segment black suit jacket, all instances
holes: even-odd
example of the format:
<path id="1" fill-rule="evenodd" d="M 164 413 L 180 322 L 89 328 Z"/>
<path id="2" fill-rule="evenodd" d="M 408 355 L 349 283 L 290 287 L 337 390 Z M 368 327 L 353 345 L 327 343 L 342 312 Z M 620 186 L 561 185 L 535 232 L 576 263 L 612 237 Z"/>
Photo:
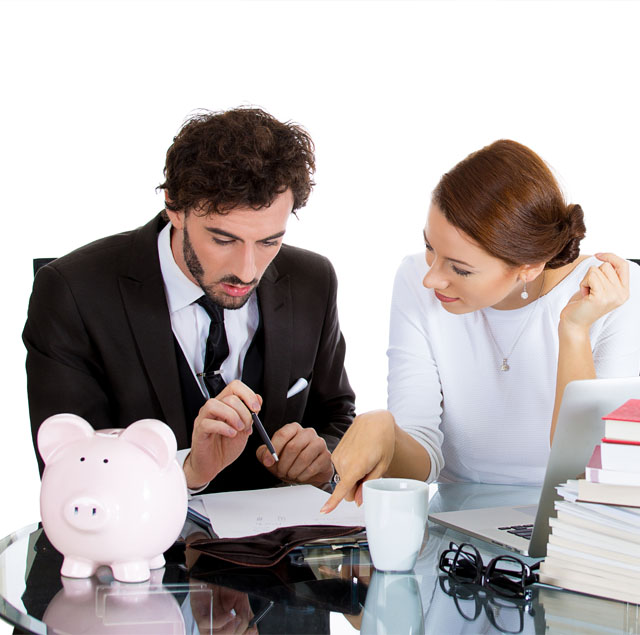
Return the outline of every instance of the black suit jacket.
<path id="1" fill-rule="evenodd" d="M 34 445 L 39 424 L 52 413 L 71 412 L 86 418 L 95 428 L 124 427 L 141 418 L 157 418 L 167 423 L 175 434 L 179 449 L 191 446 L 184 413 L 174 343 L 157 250 L 157 234 L 166 222 L 160 215 L 139 229 L 101 239 L 58 259 L 37 271 L 23 336 L 27 351 L 27 372 L 30 415 Z M 270 435 L 287 422 L 296 421 L 306 427 L 314 427 L 332 450 L 351 422 L 356 405 L 344 368 L 345 343 L 339 327 L 336 302 L 337 283 L 334 270 L 326 258 L 304 250 L 284 245 L 262 278 L 257 290 L 264 332 L 263 424 Z M 261 442 L 254 433 L 241 457 L 214 479 L 212 490 L 223 490 L 267 487 L 277 481 L 255 459 L 255 449 Z M 301 376 L 310 382 L 306 390 L 286 400 L 287 389 Z"/>

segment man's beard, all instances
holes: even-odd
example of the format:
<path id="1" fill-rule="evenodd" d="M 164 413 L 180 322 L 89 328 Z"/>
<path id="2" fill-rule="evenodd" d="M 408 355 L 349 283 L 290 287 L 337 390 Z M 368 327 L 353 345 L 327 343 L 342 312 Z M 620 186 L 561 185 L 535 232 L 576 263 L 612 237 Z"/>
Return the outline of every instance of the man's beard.
<path id="1" fill-rule="evenodd" d="M 194 250 L 189 238 L 186 223 L 183 229 L 183 255 L 187 268 L 204 292 L 207 297 L 215 303 L 225 309 L 235 310 L 244 306 L 254 292 L 257 285 L 257 280 L 247 283 L 241 280 L 237 276 L 231 275 L 225 276 L 216 283 L 218 284 L 223 283 L 241 286 L 254 286 L 246 295 L 238 297 L 233 297 L 223 293 L 216 293 L 212 285 L 206 285 L 204 281 L 204 270 Z"/>

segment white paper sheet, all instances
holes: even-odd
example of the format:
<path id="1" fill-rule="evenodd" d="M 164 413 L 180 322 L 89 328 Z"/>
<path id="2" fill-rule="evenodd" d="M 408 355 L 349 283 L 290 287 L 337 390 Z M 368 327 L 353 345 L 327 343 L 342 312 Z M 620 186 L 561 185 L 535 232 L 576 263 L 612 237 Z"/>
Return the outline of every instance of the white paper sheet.
<path id="1" fill-rule="evenodd" d="M 214 530 L 219 537 L 243 537 L 268 532 L 280 527 L 299 525 L 329 525 L 364 526 L 364 511 L 352 502 L 342 501 L 337 509 L 328 514 L 321 514 L 319 510 L 330 495 L 310 484 L 266 489 L 208 494 L 197 496 L 203 503 Z"/>

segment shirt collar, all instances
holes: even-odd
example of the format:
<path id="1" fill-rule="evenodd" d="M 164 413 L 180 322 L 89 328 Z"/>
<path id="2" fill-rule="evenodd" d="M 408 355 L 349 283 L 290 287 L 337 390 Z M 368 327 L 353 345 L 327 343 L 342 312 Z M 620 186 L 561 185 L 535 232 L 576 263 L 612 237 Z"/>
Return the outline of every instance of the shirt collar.
<path id="1" fill-rule="evenodd" d="M 199 285 L 195 284 L 184 274 L 175 261 L 171 248 L 171 223 L 169 222 L 160 232 L 158 236 L 158 251 L 161 271 L 163 279 L 170 313 L 174 313 L 192 304 L 205 293 Z"/>

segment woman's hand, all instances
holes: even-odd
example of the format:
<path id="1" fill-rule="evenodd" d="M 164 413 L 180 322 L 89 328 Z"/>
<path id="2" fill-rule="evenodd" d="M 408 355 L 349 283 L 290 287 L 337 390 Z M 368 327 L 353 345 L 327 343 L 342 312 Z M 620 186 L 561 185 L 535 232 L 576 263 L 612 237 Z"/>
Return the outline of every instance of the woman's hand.
<path id="1" fill-rule="evenodd" d="M 561 313 L 558 329 L 559 337 L 558 367 L 557 372 L 555 401 L 550 430 L 550 441 L 553 442 L 560 407 L 566 386 L 570 381 L 596 378 L 596 373 L 591 346 L 589 329 L 595 321 L 624 303 L 629 298 L 629 266 L 627 261 L 613 254 L 607 253 L 600 253 L 595 256 L 602 261 L 602 265 L 590 267 L 580 284 L 580 289 L 569 301 Z"/>
<path id="2" fill-rule="evenodd" d="M 393 458 L 395 446 L 395 422 L 391 412 L 380 410 L 359 415 L 353 422 L 332 454 L 332 461 L 340 478 L 333 493 L 322 508 L 320 512 L 327 513 L 333 510 L 341 500 L 354 501 L 360 505 L 362 501 L 362 485 L 364 481 L 382 477 L 386 473 Z"/>
<path id="3" fill-rule="evenodd" d="M 612 253 L 600 253 L 595 256 L 602 261 L 602 265 L 590 267 L 580 284 L 580 289 L 569 301 L 560 316 L 560 329 L 585 333 L 595 321 L 624 303 L 629 298 L 629 266 L 627 261 Z"/>

